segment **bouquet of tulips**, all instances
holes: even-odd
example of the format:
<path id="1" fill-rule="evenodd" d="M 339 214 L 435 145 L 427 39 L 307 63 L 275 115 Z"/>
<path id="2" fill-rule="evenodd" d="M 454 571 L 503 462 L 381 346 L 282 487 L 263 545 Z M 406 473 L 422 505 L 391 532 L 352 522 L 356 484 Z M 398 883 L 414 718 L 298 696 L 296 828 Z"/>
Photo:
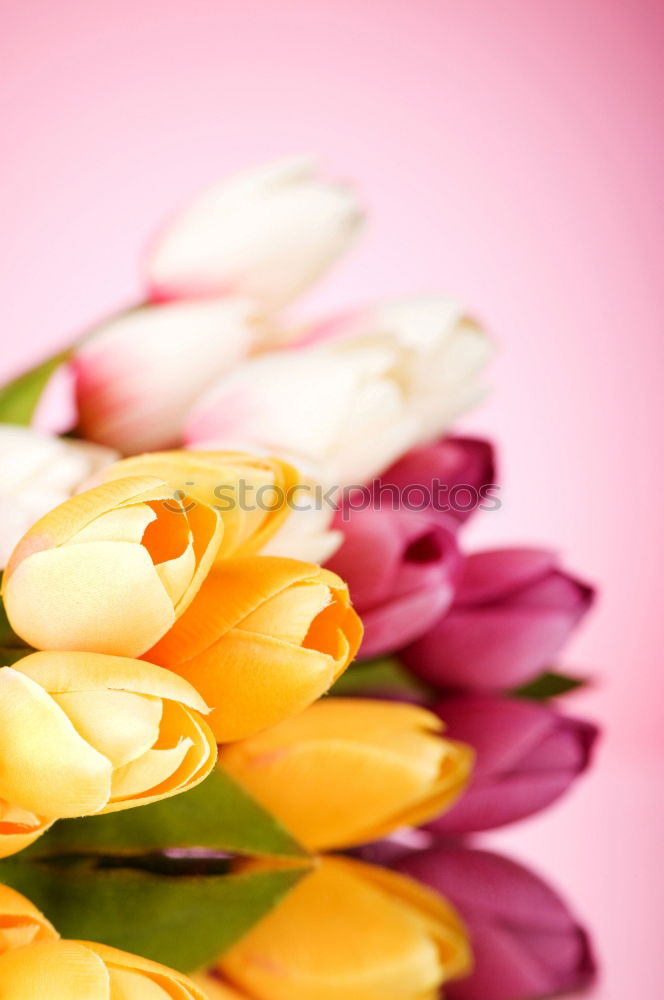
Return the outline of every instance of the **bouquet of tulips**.
<path id="1" fill-rule="evenodd" d="M 583 682 L 557 667 L 562 646 L 593 603 L 593 588 L 565 570 L 551 551 L 535 547 L 467 552 L 465 522 L 501 505 L 491 443 L 452 432 L 457 417 L 479 400 L 491 340 L 459 303 L 441 297 L 399 300 L 312 322 L 291 319 L 290 304 L 355 240 L 364 216 L 350 187 L 325 180 L 310 161 L 288 161 L 241 174 L 203 194 L 162 231 L 146 256 L 144 301 L 115 316 L 0 390 L 2 616 L 0 693 L 0 1000 L 205 1000 L 386 1000 L 525 1000 L 585 986 L 594 977 L 592 950 L 585 932 L 552 888 L 519 865 L 460 839 L 529 816 L 557 799 L 589 764 L 597 729 L 548 703 Z"/>

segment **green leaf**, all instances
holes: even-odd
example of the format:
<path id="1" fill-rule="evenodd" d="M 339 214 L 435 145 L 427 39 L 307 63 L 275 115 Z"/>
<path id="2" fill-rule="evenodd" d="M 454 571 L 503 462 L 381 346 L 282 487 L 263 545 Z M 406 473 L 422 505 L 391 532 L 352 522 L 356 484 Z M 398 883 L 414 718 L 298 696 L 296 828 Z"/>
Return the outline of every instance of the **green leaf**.
<path id="1" fill-rule="evenodd" d="M 30 857 L 59 854 L 127 854 L 171 848 L 204 848 L 250 855 L 260 855 L 300 858 L 306 856 L 306 852 L 280 823 L 224 772 L 217 768 L 205 781 L 191 791 L 147 806 L 106 815 L 60 821 L 29 849 Z"/>
<path id="2" fill-rule="evenodd" d="M 55 356 L 45 361 L 24 374 L 19 376 L 0 389 L 0 423 L 8 423 L 29 426 L 44 388 L 55 371 L 69 357 L 69 352 L 61 352 Z"/>
<path id="3" fill-rule="evenodd" d="M 184 972 L 190 972 L 212 962 L 276 905 L 285 893 L 308 872 L 306 866 L 237 874 L 167 875 L 127 868 L 103 867 L 88 861 L 68 865 L 10 859 L 0 862 L 0 881 L 23 893 L 48 917 L 63 937 L 101 942 L 157 961 Z"/>
<path id="4" fill-rule="evenodd" d="M 545 672 L 534 680 L 516 689 L 511 693 L 516 697 L 533 700 L 545 700 L 563 695 L 588 684 L 588 679 L 565 675 L 554 672 Z"/>
<path id="5" fill-rule="evenodd" d="M 347 669 L 333 687 L 330 693 L 336 696 L 358 696 L 375 693 L 414 694 L 426 694 L 430 689 L 411 674 L 396 657 L 381 657 L 376 659 L 357 662 Z"/>

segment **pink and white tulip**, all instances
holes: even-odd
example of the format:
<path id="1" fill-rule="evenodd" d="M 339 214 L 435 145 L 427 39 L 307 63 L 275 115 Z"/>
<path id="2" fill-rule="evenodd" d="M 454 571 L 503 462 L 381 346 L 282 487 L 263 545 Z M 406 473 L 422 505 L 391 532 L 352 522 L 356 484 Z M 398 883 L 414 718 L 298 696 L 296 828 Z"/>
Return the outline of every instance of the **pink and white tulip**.
<path id="1" fill-rule="evenodd" d="M 100 327 L 78 348 L 72 361 L 80 431 L 86 438 L 118 449 L 125 454 L 167 448 L 179 443 L 186 414 L 196 399 L 213 381 L 248 355 L 260 334 L 250 306 L 245 300 L 227 298 L 148 306 L 121 315 Z"/>
<path id="2" fill-rule="evenodd" d="M 341 183 L 321 179 L 315 162 L 308 158 L 283 160 L 236 175 L 204 192 L 166 229 L 156 243 L 148 261 L 148 280 L 154 301 L 214 294 L 230 294 L 248 297 L 266 311 L 280 309 L 305 290 L 353 242 L 363 218 L 353 190 Z"/>

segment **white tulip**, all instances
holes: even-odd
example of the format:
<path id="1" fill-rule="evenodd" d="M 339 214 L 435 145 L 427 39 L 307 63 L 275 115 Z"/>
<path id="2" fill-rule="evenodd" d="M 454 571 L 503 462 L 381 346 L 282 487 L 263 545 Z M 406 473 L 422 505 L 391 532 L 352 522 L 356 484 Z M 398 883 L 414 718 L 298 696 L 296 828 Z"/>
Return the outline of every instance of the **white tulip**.
<path id="1" fill-rule="evenodd" d="M 81 484 L 117 458 L 117 452 L 87 442 L 49 436 L 31 429 L 9 424 L 0 424 L 0 464 L 2 468 L 0 483 L 0 569 L 4 567 L 13 548 L 26 531 L 43 515 L 75 493 Z"/>
<path id="2" fill-rule="evenodd" d="M 258 445 L 277 455 L 289 456 L 295 463 L 313 462 L 320 468 L 324 482 L 342 486 L 367 482 L 412 447 L 444 432 L 458 415 L 482 397 L 479 373 L 491 352 L 490 342 L 481 328 L 455 303 L 445 299 L 412 299 L 364 310 L 316 328 L 290 349 L 250 359 L 220 380 L 193 408 L 185 434 L 190 445 L 226 446 L 240 439 L 247 446 Z"/>
<path id="3" fill-rule="evenodd" d="M 266 310 L 275 310 L 290 302 L 313 282 L 353 241 L 362 220 L 362 214 L 353 191 L 344 184 L 329 182 L 320 177 L 315 163 L 307 157 L 282 161 L 241 173 L 203 193 L 169 226 L 157 241 L 148 262 L 148 277 L 154 299 L 187 298 L 202 294 L 236 294 L 250 298 Z"/>

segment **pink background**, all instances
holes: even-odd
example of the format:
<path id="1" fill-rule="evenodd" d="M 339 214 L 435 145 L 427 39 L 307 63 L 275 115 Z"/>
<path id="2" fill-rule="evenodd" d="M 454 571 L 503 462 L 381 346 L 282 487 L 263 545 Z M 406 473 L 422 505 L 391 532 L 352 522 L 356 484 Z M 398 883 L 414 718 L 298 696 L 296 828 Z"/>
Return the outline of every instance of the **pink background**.
<path id="1" fill-rule="evenodd" d="M 293 152 L 314 151 L 331 169 L 356 181 L 371 212 L 372 224 L 362 244 L 309 301 L 324 308 L 405 292 L 437 290 L 456 292 L 486 321 L 503 348 L 492 372 L 493 397 L 465 426 L 494 435 L 503 446 L 504 509 L 477 526 L 477 542 L 555 542 L 570 563 L 603 586 L 602 604 L 568 656 L 572 666 L 598 673 L 598 688 L 575 701 L 578 707 L 606 723 L 608 731 L 595 775 L 547 815 L 492 839 L 530 859 L 565 889 L 594 928 L 606 972 L 597 997 L 655 997 L 654 956 L 661 951 L 654 908 L 657 842 L 654 811 L 656 755 L 661 746 L 662 513 L 662 291 L 658 287 L 664 179 L 661 166 L 662 16 L 657 2 L 601 0 L 437 0 L 88 0 L 84 5 L 58 0 L 3 1 L 1 110 L 5 136 L 0 207 L 4 237 L 0 249 L 2 374 L 10 373 L 71 338 L 100 316 L 140 296 L 139 254 L 162 217 L 192 192 L 230 170 Z"/>

